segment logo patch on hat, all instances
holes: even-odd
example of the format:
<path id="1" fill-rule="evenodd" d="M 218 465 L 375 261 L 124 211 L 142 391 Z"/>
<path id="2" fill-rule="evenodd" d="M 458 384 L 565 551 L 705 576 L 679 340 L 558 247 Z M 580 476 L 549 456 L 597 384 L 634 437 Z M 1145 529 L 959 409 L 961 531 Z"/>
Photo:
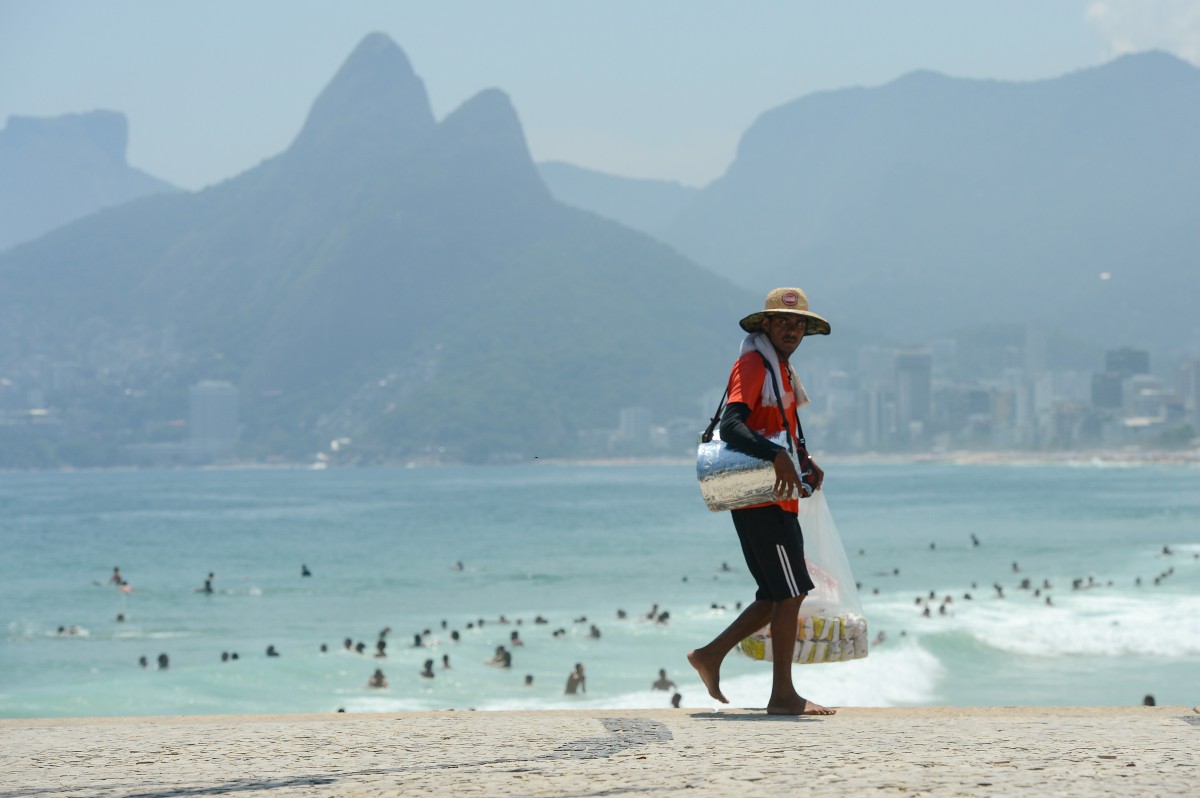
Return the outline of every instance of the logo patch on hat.
<path id="1" fill-rule="evenodd" d="M 787 291 L 782 294 L 781 300 L 782 304 L 789 307 L 792 307 L 798 304 L 798 296 L 796 292 L 792 291 Z"/>

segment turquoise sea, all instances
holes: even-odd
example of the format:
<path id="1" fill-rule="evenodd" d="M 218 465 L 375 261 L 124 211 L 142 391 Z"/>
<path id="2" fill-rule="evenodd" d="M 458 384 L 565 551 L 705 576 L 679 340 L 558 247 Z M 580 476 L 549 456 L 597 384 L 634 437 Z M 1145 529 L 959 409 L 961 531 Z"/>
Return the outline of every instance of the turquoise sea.
<path id="1" fill-rule="evenodd" d="M 713 706 L 683 656 L 718 632 L 753 593 L 728 516 L 705 510 L 690 465 L 539 465 L 514 467 L 292 470 L 243 469 L 0 474 L 0 717 L 489 709 L 666 707 L 671 694 L 649 689 L 662 667 L 678 685 L 684 707 Z M 1131 705 L 1152 693 L 1160 704 L 1195 704 L 1200 695 L 1200 469 L 1191 466 L 1009 465 L 838 462 L 825 461 L 827 499 L 857 578 L 871 637 L 886 635 L 865 660 L 795 667 L 801 693 L 829 705 Z M 763 706 L 771 667 L 733 652 L 723 670 L 723 687 L 736 706 Z M 587 668 L 586 695 L 564 696 L 565 677 L 577 661 Z M 512 650 L 511 670 L 485 664 L 500 644 Z M 365 686 L 376 667 L 389 679 L 385 690 Z M 108 582 L 116 565 L 132 591 L 122 592 Z M 644 618 L 653 605 L 670 616 L 662 625 Z M 365 655 L 343 650 L 344 639 L 365 643 Z M 434 679 L 418 675 L 426 659 L 435 659 Z M 386 658 L 371 656 L 386 627 Z M 929 618 L 915 600 L 934 594 Z M 213 594 L 201 591 L 211 571 Z"/>

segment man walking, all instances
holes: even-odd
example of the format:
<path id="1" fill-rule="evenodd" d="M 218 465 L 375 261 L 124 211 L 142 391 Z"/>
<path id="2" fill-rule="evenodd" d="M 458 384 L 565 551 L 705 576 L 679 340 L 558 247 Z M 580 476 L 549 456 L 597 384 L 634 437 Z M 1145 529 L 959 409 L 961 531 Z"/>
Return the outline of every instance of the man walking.
<path id="1" fill-rule="evenodd" d="M 792 681 L 792 663 L 800 604 L 814 586 L 805 565 L 802 533 L 797 520 L 798 500 L 821 488 L 824 472 L 808 457 L 796 410 L 808 400 L 788 361 L 806 335 L 829 335 L 830 323 L 810 310 L 804 292 L 797 288 L 776 288 L 767 295 L 763 310 L 741 319 L 740 326 L 748 333 L 730 377 L 727 402 L 720 423 L 721 440 L 730 448 L 773 463 L 777 501 L 730 511 L 747 564 L 758 586 L 755 600 L 711 642 L 688 653 L 688 660 L 697 671 L 712 698 L 728 704 L 719 686 L 719 669 L 727 653 L 742 640 L 769 624 L 773 649 L 772 691 L 767 706 L 768 714 L 793 715 L 831 715 L 835 712 L 799 696 Z M 768 440 L 786 430 L 798 457 L 799 470 L 787 448 Z"/>

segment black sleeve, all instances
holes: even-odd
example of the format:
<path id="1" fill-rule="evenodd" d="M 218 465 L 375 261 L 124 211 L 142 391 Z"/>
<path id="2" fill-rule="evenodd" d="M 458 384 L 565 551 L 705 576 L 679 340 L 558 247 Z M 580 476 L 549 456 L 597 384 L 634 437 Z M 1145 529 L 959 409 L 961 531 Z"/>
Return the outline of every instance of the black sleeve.
<path id="1" fill-rule="evenodd" d="M 750 414 L 749 406 L 738 401 L 726 404 L 720 423 L 720 436 L 730 449 L 767 461 L 773 461 L 777 453 L 785 449 L 751 430 L 745 423 Z"/>

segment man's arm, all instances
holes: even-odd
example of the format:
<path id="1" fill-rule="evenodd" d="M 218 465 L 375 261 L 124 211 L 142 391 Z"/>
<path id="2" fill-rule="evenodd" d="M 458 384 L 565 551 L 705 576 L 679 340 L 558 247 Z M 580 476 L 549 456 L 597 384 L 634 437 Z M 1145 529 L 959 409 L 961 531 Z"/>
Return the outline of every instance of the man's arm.
<path id="1" fill-rule="evenodd" d="M 786 448 L 773 443 L 747 426 L 745 422 L 750 414 L 749 406 L 740 402 L 732 402 L 727 404 L 720 423 L 721 439 L 729 448 L 773 463 L 776 478 L 774 488 L 776 495 L 782 498 L 789 498 L 793 495 L 802 496 L 807 494 L 795 465 Z"/>
<path id="2" fill-rule="evenodd" d="M 752 430 L 745 423 L 750 414 L 749 406 L 740 402 L 730 402 L 725 407 L 720 424 L 721 440 L 725 442 L 730 449 L 767 461 L 773 461 L 780 451 L 787 451 L 784 447 L 778 445 Z"/>

